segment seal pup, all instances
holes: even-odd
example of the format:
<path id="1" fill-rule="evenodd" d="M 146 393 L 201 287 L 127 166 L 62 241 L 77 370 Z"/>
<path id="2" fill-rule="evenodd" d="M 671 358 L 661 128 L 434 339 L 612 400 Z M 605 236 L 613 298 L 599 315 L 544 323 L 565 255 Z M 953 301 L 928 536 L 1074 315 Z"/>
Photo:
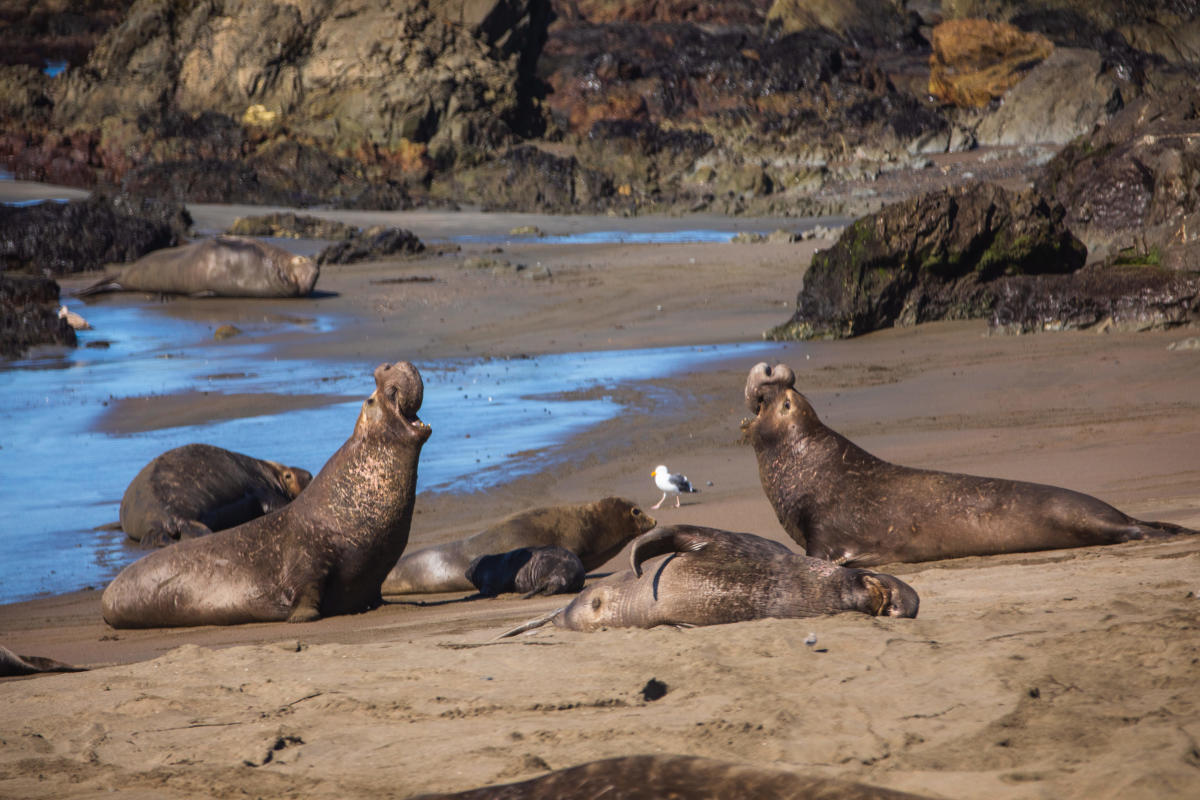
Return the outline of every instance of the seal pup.
<path id="1" fill-rule="evenodd" d="M 571 551 L 559 546 L 523 547 L 501 554 L 481 555 L 472 560 L 464 575 L 484 596 L 492 597 L 502 593 L 519 592 L 527 599 L 536 595 L 548 595 L 580 592 L 584 587 L 586 571 L 580 558 Z"/>
<path id="2" fill-rule="evenodd" d="M 381 604 L 380 585 L 407 543 L 412 518 L 419 453 L 431 430 L 417 415 L 424 394 L 420 374 L 411 363 L 380 364 L 374 371 L 376 388 L 364 402 L 351 435 L 296 500 L 278 510 L 234 528 L 196 539 L 188 539 L 151 553 L 122 570 L 102 594 L 102 616 L 113 628 L 234 624 L 258 621 L 306 622 L 324 616 L 368 610 Z"/>
<path id="3" fill-rule="evenodd" d="M 658 489 L 663 492 L 663 496 L 658 503 L 652 506 L 652 510 L 657 510 L 666 501 L 668 494 L 675 494 L 675 507 L 680 508 L 680 493 L 696 493 L 700 491 L 694 488 L 687 477 L 680 473 L 670 473 L 666 465 L 658 465 L 651 474 Z"/>
<path id="4" fill-rule="evenodd" d="M 776 768 L 684 755 L 643 754 L 602 759 L 551 772 L 529 780 L 444 794 L 422 794 L 410 800 L 559 800 L 563 798 L 582 799 L 717 798 L 724 800 L 877 800 L 921 800 L 918 795 L 841 779 L 811 776 Z"/>
<path id="5" fill-rule="evenodd" d="M 205 444 L 194 443 L 172 449 L 158 456 L 141 469 L 126 489 L 120 507 L 120 526 L 129 538 L 148 548 L 163 546 L 183 538 L 193 538 L 238 525 L 283 507 L 296 498 L 313 477 L 308 471 Z"/>
<path id="6" fill-rule="evenodd" d="M 4 677 L 51 672 L 73 672 L 86 671 L 87 668 L 75 666 L 44 657 L 19 655 L 0 644 L 0 677 Z"/>
<path id="7" fill-rule="evenodd" d="M 784 530 L 812 556 L 859 566 L 1096 545 L 1197 532 L 1171 523 L 1138 521 L 1090 495 L 1048 485 L 913 468 L 892 464 L 868 453 L 822 423 L 805 397 L 794 389 L 795 375 L 788 366 L 759 363 L 749 371 L 744 398 L 754 417 L 742 425 L 756 454 L 761 484 Z"/>
<path id="8" fill-rule="evenodd" d="M 275 246 L 252 238 L 235 236 L 218 236 L 193 243 L 154 251 L 76 293 L 80 297 L 115 291 L 138 291 L 197 296 L 252 297 L 301 297 L 311 293 L 319 275 L 319 268 L 312 259 L 294 254 Z"/>
<path id="9" fill-rule="evenodd" d="M 437 546 L 420 549 L 399 559 L 385 581 L 383 589 L 384 594 L 429 593 L 470 590 L 474 587 L 465 576 L 466 569 L 477 556 L 508 552 L 519 547 L 560 546 L 576 554 L 587 570 L 595 569 L 620 551 L 629 540 L 655 527 L 656 520 L 631 501 L 620 497 L 607 497 L 595 502 L 544 507 L 518 513 L 471 537 Z"/>
<path id="10" fill-rule="evenodd" d="M 916 617 L 920 605 L 916 590 L 894 576 L 844 567 L 793 552 L 783 545 L 756 535 L 688 525 L 659 528 L 636 539 L 631 550 L 631 569 L 585 589 L 567 606 L 501 635 L 509 636 L 549 622 L 572 631 L 593 631 L 608 627 L 654 627 L 660 625 L 703 626 L 772 617 L 781 618 L 811 617 L 853 610 L 875 616 Z M 642 573 L 642 563 L 652 557 L 669 554 L 653 571 Z"/>

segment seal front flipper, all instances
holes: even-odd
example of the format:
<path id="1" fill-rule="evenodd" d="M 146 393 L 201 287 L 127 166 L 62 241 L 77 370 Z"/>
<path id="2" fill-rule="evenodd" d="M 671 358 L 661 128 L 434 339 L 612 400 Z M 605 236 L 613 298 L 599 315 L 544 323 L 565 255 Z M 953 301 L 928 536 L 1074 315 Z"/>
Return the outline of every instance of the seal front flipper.
<path id="1" fill-rule="evenodd" d="M 650 558 L 669 553 L 698 552 L 708 546 L 711 541 L 695 531 L 681 529 L 678 525 L 664 528 L 659 528 L 637 538 L 632 545 L 630 558 L 633 571 L 639 578 L 642 574 L 641 564 Z"/>
<path id="2" fill-rule="evenodd" d="M 318 583 L 314 581 L 305 585 L 297 598 L 291 614 L 287 617 L 287 622 L 294 623 L 314 621 L 321 618 L 320 607 L 320 592 Z"/>
<path id="3" fill-rule="evenodd" d="M 564 606 L 540 617 L 530 620 L 502 633 L 495 637 L 495 640 L 512 637 L 530 630 L 543 626 L 552 621 L 566 610 L 567 606 Z"/>

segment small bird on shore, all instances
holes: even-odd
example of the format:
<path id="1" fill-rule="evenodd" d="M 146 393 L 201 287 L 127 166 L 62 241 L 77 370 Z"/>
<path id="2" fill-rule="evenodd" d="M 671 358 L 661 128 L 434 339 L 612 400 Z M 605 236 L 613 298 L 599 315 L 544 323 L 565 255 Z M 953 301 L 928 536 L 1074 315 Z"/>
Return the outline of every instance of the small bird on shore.
<path id="1" fill-rule="evenodd" d="M 657 488 L 663 492 L 663 496 L 658 503 L 650 508 L 658 509 L 667 498 L 668 494 L 676 494 L 675 507 L 680 507 L 680 493 L 696 493 L 700 491 L 694 488 L 687 477 L 680 473 L 671 474 L 665 465 L 658 465 L 652 474 Z"/>

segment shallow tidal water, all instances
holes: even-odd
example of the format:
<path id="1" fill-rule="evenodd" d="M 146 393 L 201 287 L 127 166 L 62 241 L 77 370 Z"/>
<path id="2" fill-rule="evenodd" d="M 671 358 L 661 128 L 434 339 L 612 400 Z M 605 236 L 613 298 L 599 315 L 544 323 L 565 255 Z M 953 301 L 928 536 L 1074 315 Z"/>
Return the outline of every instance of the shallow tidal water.
<path id="1" fill-rule="evenodd" d="M 0 364 L 0 549 L 0 603 L 105 584 L 118 570 L 146 552 L 126 543 L 123 532 L 94 530 L 116 520 L 123 491 L 139 470 L 163 451 L 192 442 L 203 442 L 317 471 L 350 435 L 361 403 L 374 388 L 371 363 L 279 359 L 251 340 L 214 341 L 210 324 L 171 317 L 150 302 L 133 300 L 89 306 L 84 312 L 95 330 L 80 332 L 78 349 L 43 351 L 23 360 Z M 421 455 L 418 492 L 475 492 L 545 468 L 564 457 L 561 446 L 569 436 L 621 413 L 622 390 L 634 387 L 649 394 L 664 390 L 644 383 L 739 354 L 751 358 L 768 343 L 577 353 L 503 359 L 459 359 L 417 363 L 426 385 L 421 417 L 434 428 Z M 99 429 L 106 415 L 127 399 L 203 392 L 217 400 L 223 395 L 301 396 L 300 408 L 186 424 L 156 412 L 153 429 L 111 434 Z M 332 329 L 337 320 L 319 317 L 271 322 L 275 331 L 291 325 L 318 331 Z M 109 343 L 105 349 L 86 346 L 100 339 Z"/>

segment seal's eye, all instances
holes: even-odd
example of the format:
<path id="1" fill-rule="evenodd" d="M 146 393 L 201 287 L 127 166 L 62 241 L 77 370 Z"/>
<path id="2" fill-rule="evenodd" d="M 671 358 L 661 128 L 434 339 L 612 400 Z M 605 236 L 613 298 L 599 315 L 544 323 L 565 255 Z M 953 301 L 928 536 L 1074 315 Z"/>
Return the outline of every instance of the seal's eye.
<path id="1" fill-rule="evenodd" d="M 791 406 L 791 405 L 790 401 L 785 400 L 783 404 L 783 408 L 786 410 L 790 410 Z"/>
<path id="2" fill-rule="evenodd" d="M 395 400 L 398 391 L 396 386 L 392 385 L 387 388 L 387 395 L 389 400 Z"/>
<path id="3" fill-rule="evenodd" d="M 633 516 L 640 516 L 642 513 L 640 509 L 638 508 L 634 508 L 631 512 Z"/>
<path id="4" fill-rule="evenodd" d="M 602 598 L 598 595 L 592 599 L 591 606 L 593 611 L 599 611 L 602 605 Z"/>

